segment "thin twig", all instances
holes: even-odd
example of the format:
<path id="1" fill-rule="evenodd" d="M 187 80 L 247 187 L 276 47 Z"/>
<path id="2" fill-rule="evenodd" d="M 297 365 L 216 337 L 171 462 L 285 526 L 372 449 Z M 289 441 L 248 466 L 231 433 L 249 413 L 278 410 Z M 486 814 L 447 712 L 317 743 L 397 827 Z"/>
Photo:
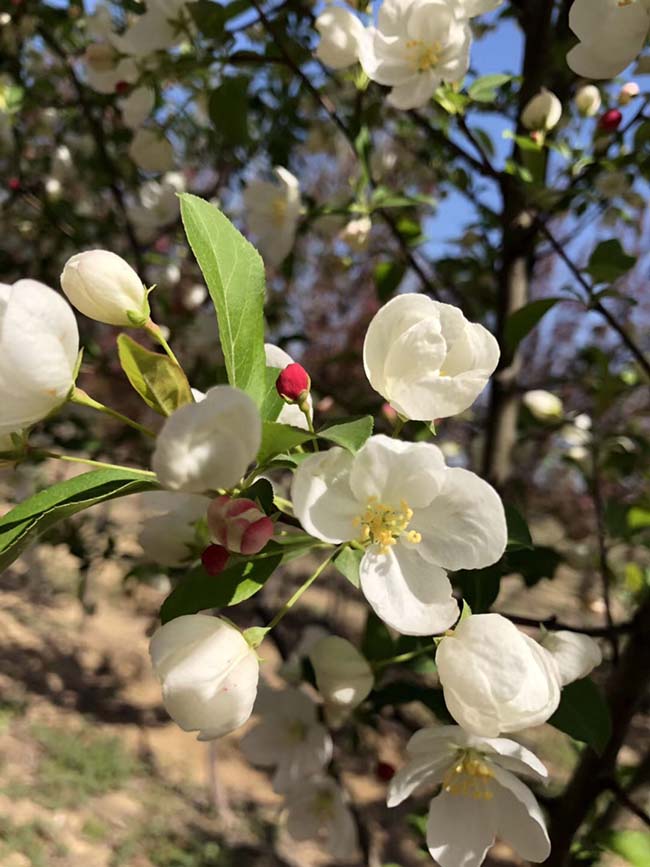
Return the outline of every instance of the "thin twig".
<path id="1" fill-rule="evenodd" d="M 612 611 L 611 594 L 610 590 L 611 572 L 607 557 L 606 530 L 604 516 L 604 506 L 600 481 L 598 445 L 594 444 L 592 451 L 592 471 L 591 486 L 596 522 L 596 532 L 598 544 L 602 595 L 605 608 L 606 625 L 609 631 L 608 638 L 612 648 L 613 660 L 616 665 L 619 659 L 619 647 L 616 633 L 612 631 L 614 626 Z"/>
<path id="2" fill-rule="evenodd" d="M 628 794 L 617 781 L 613 780 L 607 784 L 607 788 L 612 792 L 621 805 L 638 817 L 647 827 L 650 827 L 650 815 L 630 798 Z"/>

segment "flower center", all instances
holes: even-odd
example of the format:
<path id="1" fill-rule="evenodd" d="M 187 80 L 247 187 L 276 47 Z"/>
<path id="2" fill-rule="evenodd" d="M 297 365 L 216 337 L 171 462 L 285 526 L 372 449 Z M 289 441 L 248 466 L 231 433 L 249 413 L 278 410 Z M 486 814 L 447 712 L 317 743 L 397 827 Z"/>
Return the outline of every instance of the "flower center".
<path id="1" fill-rule="evenodd" d="M 381 554 L 387 554 L 391 546 L 395 544 L 400 535 L 405 532 L 413 516 L 413 511 L 405 500 L 401 500 L 399 510 L 389 505 L 379 502 L 377 496 L 371 496 L 368 500 L 366 510 L 354 519 L 354 525 L 360 527 L 360 541 L 379 545 Z M 408 541 L 416 544 L 421 541 L 421 533 L 412 530 L 405 533 Z"/>
<path id="2" fill-rule="evenodd" d="M 448 768 L 442 780 L 443 790 L 451 795 L 469 797 L 475 800 L 491 800 L 494 796 L 490 782 L 494 775 L 488 764 L 477 754 L 470 751 L 461 754 L 457 762 Z"/>
<path id="3" fill-rule="evenodd" d="M 271 207 L 273 217 L 279 221 L 283 221 L 285 219 L 288 205 L 286 200 L 282 197 L 278 197 L 273 200 Z"/>
<path id="4" fill-rule="evenodd" d="M 409 60 L 411 64 L 417 72 L 424 72 L 437 66 L 440 60 L 440 56 L 442 48 L 441 44 L 437 41 L 430 44 L 425 44 L 423 40 L 415 39 L 406 41 L 406 48 L 410 56 Z"/>
<path id="5" fill-rule="evenodd" d="M 295 720 L 288 726 L 288 736 L 291 743 L 298 744 L 304 742 L 307 732 L 307 727 L 303 721 Z"/>
<path id="6" fill-rule="evenodd" d="M 329 821 L 333 816 L 334 800 L 333 793 L 328 790 L 320 790 L 313 799 L 311 806 L 311 813 L 315 816 L 323 823 Z"/>

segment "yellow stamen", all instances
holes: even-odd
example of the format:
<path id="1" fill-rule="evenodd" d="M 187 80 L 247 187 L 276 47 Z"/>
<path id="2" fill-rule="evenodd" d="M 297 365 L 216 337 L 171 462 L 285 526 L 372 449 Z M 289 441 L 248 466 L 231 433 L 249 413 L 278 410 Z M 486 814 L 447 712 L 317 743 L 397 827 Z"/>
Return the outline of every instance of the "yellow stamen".
<path id="1" fill-rule="evenodd" d="M 413 66 L 415 71 L 420 72 L 427 71 L 435 67 L 439 64 L 442 47 L 438 41 L 428 45 L 422 40 L 416 39 L 406 41 L 406 47 L 411 56 L 410 61 Z"/>
<path id="2" fill-rule="evenodd" d="M 410 543 L 416 544 L 421 542 L 421 535 L 418 531 L 412 530 L 406 532 L 414 513 L 405 500 L 401 500 L 400 505 L 398 509 L 386 504 L 379 502 L 375 495 L 369 498 L 366 510 L 359 516 L 353 519 L 354 526 L 360 527 L 359 541 L 363 543 L 369 542 L 379 545 L 381 554 L 387 554 L 396 541 L 403 532 Z"/>
<path id="3" fill-rule="evenodd" d="M 455 796 L 469 797 L 475 800 L 491 800 L 494 796 L 492 789 L 491 781 L 494 775 L 491 769 L 481 756 L 470 750 L 462 753 L 458 762 L 448 768 L 443 778 L 442 785 L 445 792 Z"/>

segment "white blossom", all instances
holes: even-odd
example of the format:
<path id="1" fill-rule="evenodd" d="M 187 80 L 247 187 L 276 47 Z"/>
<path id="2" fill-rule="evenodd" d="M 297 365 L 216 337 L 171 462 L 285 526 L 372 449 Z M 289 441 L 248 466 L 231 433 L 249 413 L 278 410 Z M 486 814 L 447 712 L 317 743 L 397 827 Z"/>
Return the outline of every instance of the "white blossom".
<path id="1" fill-rule="evenodd" d="M 300 639 L 282 665 L 279 670 L 281 676 L 288 684 L 297 685 L 302 681 L 303 662 L 308 656 L 311 649 L 321 638 L 325 638 L 329 635 L 328 631 L 323 627 L 316 624 L 306 626 L 301 635 Z"/>
<path id="2" fill-rule="evenodd" d="M 139 240 L 146 242 L 152 239 L 161 227 L 169 226 L 179 219 L 179 200 L 177 194 L 185 191 L 186 186 L 183 174 L 179 172 L 167 172 L 159 180 L 149 180 L 140 187 L 138 194 L 139 202 L 129 207 L 129 216 L 133 223 Z"/>
<path id="3" fill-rule="evenodd" d="M 313 666 L 317 687 L 325 702 L 329 720 L 332 725 L 337 725 L 367 697 L 373 687 L 374 677 L 371 667 L 363 655 L 347 640 L 337 636 L 328 636 L 322 638 L 313 645 L 309 652 L 309 658 Z"/>
<path id="4" fill-rule="evenodd" d="M 421 294 L 405 294 L 396 297 L 381 308 L 370 323 L 365 339 L 363 353 L 365 371 L 371 385 L 405 418 L 427 421 L 454 415 L 467 409 L 484 389 L 499 360 L 498 342 L 482 325 L 468 322 L 459 308 L 432 300 Z"/>
<path id="5" fill-rule="evenodd" d="M 547 779 L 547 770 L 533 753 L 511 740 L 482 738 L 471 735 L 458 726 L 443 726 L 420 730 L 411 738 L 407 747 L 409 762 L 392 778 L 388 793 L 388 807 L 397 806 L 422 785 L 441 785 L 441 791 L 430 803 L 427 825 L 427 845 L 432 858 L 442 867 L 479 867 L 497 836 L 509 844 L 523 859 L 537 863 L 546 859 L 550 852 L 550 843 L 542 812 L 532 792 L 517 776 L 522 776 L 539 783 Z"/>
<path id="6" fill-rule="evenodd" d="M 330 5 L 316 18 L 315 27 L 321 37 L 315 55 L 326 65 L 334 69 L 342 69 L 352 65 L 358 61 L 361 42 L 366 38 L 367 32 L 359 18 L 347 8 Z"/>
<path id="7" fill-rule="evenodd" d="M 167 418 L 157 438 L 151 466 L 165 488 L 195 493 L 233 487 L 242 477 L 255 458 L 261 443 L 261 419 L 257 407 L 251 398 L 240 390 L 224 385 L 210 388 L 202 401 L 180 407 Z"/>
<path id="8" fill-rule="evenodd" d="M 574 99 L 575 104 L 580 114 L 586 117 L 592 117 L 596 115 L 600 109 L 602 102 L 600 91 L 595 85 L 583 85 L 576 93 Z"/>
<path id="9" fill-rule="evenodd" d="M 447 630 L 459 615 L 446 570 L 481 568 L 497 561 L 505 549 L 507 534 L 503 506 L 498 495 L 484 480 L 462 468 L 446 468 L 441 451 L 433 444 L 403 442 L 380 435 L 371 437 L 355 455 L 339 447 L 307 457 L 295 472 L 292 488 L 294 511 L 307 533 L 330 543 L 357 540 L 367 546 L 360 565 L 360 588 L 380 619 L 404 634 L 429 635 Z"/>
<path id="10" fill-rule="evenodd" d="M 151 87 L 142 86 L 135 89 L 126 97 L 118 101 L 118 105 L 122 114 L 122 119 L 125 125 L 132 129 L 137 129 L 149 117 L 153 110 L 155 102 L 155 93 Z"/>
<path id="11" fill-rule="evenodd" d="M 89 46 L 84 56 L 86 67 L 86 79 L 89 86 L 97 92 L 109 94 L 114 93 L 118 84 L 122 82 L 132 85 L 138 78 L 140 73 L 136 64 L 131 58 L 127 57 L 120 58 L 111 45 L 107 43 L 95 43 Z"/>
<path id="12" fill-rule="evenodd" d="M 471 18 L 490 12 L 499 7 L 503 2 L 503 0 L 455 0 L 460 12 L 464 17 Z"/>
<path id="13" fill-rule="evenodd" d="M 161 682 L 163 702 L 171 718 L 185 731 L 199 731 L 198 740 L 208 740 L 220 737 L 242 725 L 250 717 L 257 692 L 259 665 L 256 653 L 248 644 L 241 632 L 224 620 L 200 614 L 182 616 L 168 622 L 155 632 L 150 643 L 150 653 L 154 670 Z"/>
<path id="14" fill-rule="evenodd" d="M 560 701 L 560 674 L 553 655 L 498 613 L 471 615 L 460 622 L 451 635 L 442 638 L 436 653 L 436 662 L 447 708 L 455 720 L 465 729 L 473 734 L 488 737 L 496 737 L 502 732 L 512 732 L 543 723 L 554 713 Z"/>
<path id="15" fill-rule="evenodd" d="M 277 418 L 277 422 L 308 430 L 309 426 L 305 415 L 297 404 L 289 404 L 283 402 L 283 406 Z M 289 354 L 274 344 L 266 343 L 264 346 L 265 350 L 266 366 L 282 370 L 295 362 Z M 313 419 L 313 403 L 311 394 L 309 394 L 306 401 L 309 408 L 309 414 Z"/>
<path id="16" fill-rule="evenodd" d="M 522 399 L 523 403 L 537 420 L 542 421 L 552 421 L 560 419 L 563 414 L 563 405 L 561 400 L 555 395 L 547 391 L 539 389 L 535 389 L 525 393 Z"/>
<path id="17" fill-rule="evenodd" d="M 624 84 L 619 92 L 618 103 L 623 106 L 627 105 L 640 94 L 640 89 L 639 84 L 633 81 L 629 81 Z"/>
<path id="18" fill-rule="evenodd" d="M 163 492 L 153 492 L 143 495 L 142 500 L 144 508 L 153 513 L 144 520 L 138 539 L 147 559 L 164 566 L 176 567 L 186 563 L 199 553 L 199 536 L 197 532 L 197 522 L 205 519 L 210 499 L 199 495 Z"/>
<path id="19" fill-rule="evenodd" d="M 317 718 L 317 707 L 307 694 L 298 689 L 288 688 L 282 690 L 261 689 L 255 707 L 255 712 L 260 721 L 242 738 L 241 747 L 244 754 L 253 764 L 265 767 L 274 767 L 273 787 L 276 792 L 286 793 L 295 785 L 320 772 L 331 760 L 333 748 L 331 736 Z"/>
<path id="20" fill-rule="evenodd" d="M 546 632 L 541 641 L 542 646 L 554 657 L 560 673 L 561 684 L 564 686 L 574 681 L 585 677 L 602 662 L 602 653 L 598 644 L 589 636 L 564 630 Z"/>
<path id="21" fill-rule="evenodd" d="M 372 227 L 372 221 L 368 214 L 360 217 L 350 220 L 344 227 L 339 234 L 339 238 L 345 243 L 353 249 L 357 251 L 363 251 L 367 247 Z"/>
<path id="22" fill-rule="evenodd" d="M 165 137 L 164 133 L 143 127 L 137 130 L 129 148 L 129 155 L 138 167 L 147 172 L 158 173 L 169 171 L 174 165 L 174 154 L 171 142 Z"/>
<path id="23" fill-rule="evenodd" d="M 369 78 L 381 84 L 393 87 L 387 101 L 397 108 L 408 109 L 426 105 L 442 81 L 452 83 L 461 81 L 468 70 L 471 33 L 467 20 L 455 0 L 384 0 L 380 8 L 376 27 L 371 28 L 367 39 L 361 40 L 360 61 Z"/>
<path id="24" fill-rule="evenodd" d="M 70 302 L 82 313 L 90 318 L 107 324 L 125 326 L 143 324 L 149 317 L 150 312 L 147 297 L 147 291 L 138 275 L 126 261 L 112 252 L 103 250 L 93 250 L 76 254 L 67 261 L 61 275 L 61 285 Z"/>
<path id="25" fill-rule="evenodd" d="M 13 433 L 30 426 L 44 418 L 65 402 L 74 385 L 74 377 L 79 349 L 79 338 L 76 320 L 70 306 L 58 293 L 41 283 L 25 278 L 11 285 L 0 284 L 0 391 L 2 398 L 0 405 L 0 435 Z"/>
<path id="26" fill-rule="evenodd" d="M 341 787 L 330 777 L 321 776 L 307 780 L 296 786 L 287 794 L 282 822 L 288 836 L 296 841 L 316 841 L 325 849 L 334 861 L 353 861 L 357 855 L 358 845 L 358 837 L 356 823 Z"/>
<path id="27" fill-rule="evenodd" d="M 571 69 L 579 75 L 594 79 L 612 78 L 622 72 L 641 52 L 650 28 L 650 0 L 575 0 L 568 15 L 570 28 L 580 41 L 567 55 L 567 62 Z"/>
<path id="28" fill-rule="evenodd" d="M 275 182 L 258 179 L 249 180 L 243 195 L 243 200 L 248 228 L 256 239 L 257 245 L 266 263 L 276 267 L 286 258 L 293 246 L 301 208 L 300 187 L 298 179 L 286 169 L 282 167 L 276 167 L 273 171 Z"/>
<path id="29" fill-rule="evenodd" d="M 547 132 L 553 129 L 560 121 L 562 114 L 562 105 L 557 96 L 546 88 L 542 88 L 537 94 L 530 99 L 522 111 L 521 122 L 526 129 L 533 131 Z"/>

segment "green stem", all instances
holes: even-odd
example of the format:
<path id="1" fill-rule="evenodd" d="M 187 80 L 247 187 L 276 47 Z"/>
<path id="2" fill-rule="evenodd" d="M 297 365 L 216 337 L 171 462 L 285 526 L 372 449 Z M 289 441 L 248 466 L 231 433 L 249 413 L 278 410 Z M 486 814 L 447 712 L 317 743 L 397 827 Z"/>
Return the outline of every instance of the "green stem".
<path id="1" fill-rule="evenodd" d="M 372 666 L 375 672 L 394 664 L 400 664 L 430 653 L 436 646 L 432 643 L 431 645 L 409 652 L 404 653 L 393 657 L 375 662 Z"/>
<path id="2" fill-rule="evenodd" d="M 315 431 L 309 407 L 306 401 L 299 405 L 299 407 L 306 419 L 309 431 L 314 436 L 313 443 L 313 448 L 314 452 L 318 452 L 319 450 L 316 431 Z"/>
<path id="3" fill-rule="evenodd" d="M 152 438 L 157 437 L 154 432 L 115 410 L 102 404 L 91 397 L 84 390 L 75 387 L 73 392 L 69 399 L 73 403 L 91 408 L 110 416 Z"/>
<path id="4" fill-rule="evenodd" d="M 171 347 L 165 338 L 159 326 L 150 319 L 145 323 L 144 328 L 150 335 L 164 350 L 173 363 L 183 370 Z"/>
<path id="5" fill-rule="evenodd" d="M 405 425 L 407 420 L 399 416 L 393 428 L 392 434 L 392 438 L 397 438 L 401 432 Z"/>
<path id="6" fill-rule="evenodd" d="M 156 474 L 153 472 L 100 461 L 68 455 L 61 454 L 45 450 L 29 450 L 30 456 L 55 459 L 70 462 L 84 464 L 105 469 L 113 469 L 136 473 L 150 479 L 156 479 Z"/>
<path id="7" fill-rule="evenodd" d="M 317 568 L 307 580 L 296 591 L 275 615 L 272 620 L 266 628 L 267 632 L 271 630 L 279 623 L 306 591 L 318 578 L 340 550 L 344 546 L 338 546 Z"/>

